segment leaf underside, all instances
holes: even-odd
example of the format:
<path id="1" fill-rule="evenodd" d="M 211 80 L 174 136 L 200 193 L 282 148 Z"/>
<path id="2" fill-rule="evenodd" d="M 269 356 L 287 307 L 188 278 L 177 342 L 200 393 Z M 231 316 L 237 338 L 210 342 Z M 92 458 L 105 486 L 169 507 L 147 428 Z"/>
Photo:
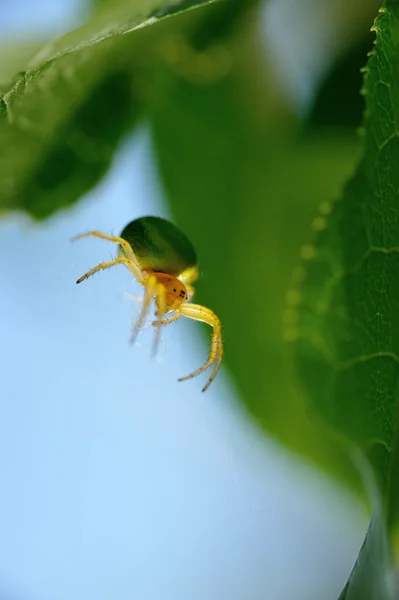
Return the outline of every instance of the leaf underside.
<path id="1" fill-rule="evenodd" d="M 387 1 L 375 22 L 376 42 L 365 70 L 364 92 L 366 97 L 366 109 L 363 137 L 363 158 L 340 199 L 335 204 L 323 203 L 319 220 L 320 233 L 313 246 L 306 248 L 299 294 L 289 309 L 298 315 L 297 344 L 300 368 L 310 408 L 361 451 L 372 466 L 378 490 L 376 512 L 380 514 L 379 525 L 371 526 L 357 565 L 341 598 L 383 599 L 396 597 L 390 583 L 384 584 L 389 578 L 390 567 L 389 554 L 380 552 L 388 522 L 392 530 L 399 517 L 398 484 L 392 473 L 398 468 L 397 436 L 398 432 L 399 364 L 399 59 L 399 4 Z"/>
<path id="2" fill-rule="evenodd" d="M 20 70 L 8 82 L 4 81 L 5 75 L 0 72 L 0 146 L 5 150 L 0 155 L 0 211 L 23 210 L 36 218 L 45 218 L 57 210 L 71 205 L 100 179 L 109 166 L 118 142 L 137 120 L 140 112 L 139 103 L 135 94 L 132 66 L 135 58 L 140 57 L 149 41 L 146 37 L 166 21 L 177 17 L 177 8 L 172 6 L 158 10 L 162 4 L 159 0 L 142 0 L 138 2 L 128 1 L 99 12 L 84 26 L 44 45 L 30 57 L 24 70 Z M 190 10 L 211 3 L 198 1 L 189 3 Z"/>

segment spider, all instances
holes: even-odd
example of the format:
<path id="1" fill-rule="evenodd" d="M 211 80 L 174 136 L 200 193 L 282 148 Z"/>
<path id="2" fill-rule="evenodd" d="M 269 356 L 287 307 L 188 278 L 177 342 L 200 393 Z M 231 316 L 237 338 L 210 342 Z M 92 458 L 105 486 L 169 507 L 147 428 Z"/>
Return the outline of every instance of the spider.
<path id="1" fill-rule="evenodd" d="M 197 258 L 194 248 L 188 238 L 172 223 L 162 218 L 153 216 L 145 216 L 132 221 L 124 228 L 119 237 L 95 231 L 91 231 L 75 236 L 73 240 L 91 236 L 110 241 L 119 245 L 117 258 L 99 264 L 79 278 L 76 283 L 79 284 L 97 272 L 119 264 L 125 265 L 139 284 L 145 288 L 142 309 L 133 329 L 130 342 L 133 343 L 147 316 L 153 297 L 157 308 L 154 315 L 158 318 L 151 324 L 155 327 L 153 350 L 153 356 L 156 352 L 161 327 L 177 320 L 182 316 L 209 324 L 213 327 L 213 332 L 208 360 L 201 367 L 177 381 L 184 381 L 197 376 L 213 365 L 213 371 L 202 391 L 206 391 L 214 379 L 220 367 L 223 354 L 223 346 L 220 321 L 213 311 L 208 308 L 190 302 L 194 294 L 193 284 L 198 278 Z"/>

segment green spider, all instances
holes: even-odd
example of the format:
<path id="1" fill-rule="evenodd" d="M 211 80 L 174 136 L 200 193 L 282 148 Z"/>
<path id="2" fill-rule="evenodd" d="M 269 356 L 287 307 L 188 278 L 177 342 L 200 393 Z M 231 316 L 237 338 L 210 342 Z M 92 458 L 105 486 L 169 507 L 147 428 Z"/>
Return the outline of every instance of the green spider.
<path id="1" fill-rule="evenodd" d="M 198 277 L 197 257 L 193 246 L 187 237 L 172 223 L 160 217 L 146 216 L 132 221 L 124 228 L 119 237 L 108 235 L 95 230 L 75 236 L 74 240 L 92 236 L 113 242 L 119 245 L 118 258 L 98 264 L 77 280 L 77 285 L 99 271 L 120 264 L 124 264 L 136 280 L 145 290 L 144 299 L 141 312 L 132 332 L 131 342 L 133 343 L 146 318 L 154 297 L 157 309 L 155 313 L 157 320 L 152 323 L 155 328 L 153 355 L 156 351 L 161 327 L 177 320 L 182 316 L 207 323 L 213 327 L 213 332 L 210 351 L 208 359 L 200 368 L 178 380 L 183 381 L 195 377 L 214 364 L 213 372 L 202 391 L 206 390 L 214 379 L 220 367 L 223 355 L 223 346 L 220 320 L 210 309 L 190 302 L 194 294 L 193 284 Z"/>

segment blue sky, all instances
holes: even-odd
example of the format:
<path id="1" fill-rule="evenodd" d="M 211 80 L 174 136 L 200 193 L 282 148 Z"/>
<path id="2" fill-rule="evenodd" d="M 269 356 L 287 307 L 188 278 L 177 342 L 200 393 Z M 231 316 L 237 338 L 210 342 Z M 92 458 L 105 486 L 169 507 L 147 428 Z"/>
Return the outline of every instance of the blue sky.
<path id="1" fill-rule="evenodd" d="M 150 359 L 151 331 L 145 331 L 132 349 L 128 343 L 130 325 L 140 306 L 128 295 L 141 293 L 125 269 L 116 267 L 76 287 L 75 280 L 89 268 L 113 255 L 113 246 L 92 238 L 71 244 L 72 235 L 94 228 L 117 234 L 131 219 L 149 213 L 167 216 L 157 183 L 147 131 L 143 130 L 121 149 L 107 178 L 75 208 L 38 225 L 16 216 L 0 221 L 1 280 L 0 311 L 2 393 L 0 403 L 0 470 L 2 482 L 0 500 L 0 599 L 81 600 L 141 599 L 146 600 L 274 600 L 335 598 L 351 568 L 364 534 L 365 518 L 357 513 L 355 505 L 327 480 L 260 435 L 240 408 L 226 373 L 222 372 L 205 395 L 200 392 L 206 378 L 177 384 L 177 377 L 187 374 L 203 362 L 208 348 L 194 323 L 182 320 L 163 331 L 158 358 Z M 9 32 L 32 25 L 32 1 L 17 0 L 1 8 L 5 16 L 0 25 Z M 41 0 L 35 3 L 43 16 L 36 26 L 63 28 L 69 3 Z"/>

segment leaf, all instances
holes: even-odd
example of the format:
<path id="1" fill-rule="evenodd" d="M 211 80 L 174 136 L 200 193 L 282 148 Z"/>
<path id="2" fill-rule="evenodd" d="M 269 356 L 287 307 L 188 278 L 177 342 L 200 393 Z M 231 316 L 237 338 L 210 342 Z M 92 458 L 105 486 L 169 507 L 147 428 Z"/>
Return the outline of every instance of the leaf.
<path id="1" fill-rule="evenodd" d="M 332 69 L 326 76 L 319 90 L 307 120 L 307 128 L 311 127 L 317 130 L 321 127 L 354 129 L 360 127 L 364 108 L 364 98 L 359 93 L 362 83 L 362 75 L 361 70 L 365 63 L 365 59 L 374 39 L 372 32 L 366 29 L 365 35 L 358 44 L 351 48 L 349 52 L 334 64 Z"/>
<path id="2" fill-rule="evenodd" d="M 0 47 L 0 94 L 2 94 L 6 91 L 10 81 L 18 73 L 23 70 L 29 61 L 43 46 L 45 41 L 34 39 L 25 39 L 20 41 L 17 45 L 11 45 L 2 43 Z"/>
<path id="3" fill-rule="evenodd" d="M 389 565 L 391 561 L 389 542 L 386 535 L 385 518 L 379 509 L 377 504 L 377 509 L 373 515 L 367 534 L 358 559 L 347 583 L 344 589 L 340 595 L 339 600 L 369 600 L 390 598 L 397 599 L 395 575 L 393 570 L 378 567 L 381 565 Z"/>
<path id="4" fill-rule="evenodd" d="M 330 3 L 328 11 L 324 9 L 321 13 L 322 23 L 320 22 L 318 36 L 322 29 L 326 39 L 322 46 L 325 53 L 325 48 L 332 45 L 329 55 L 323 59 L 328 70 L 324 75 L 314 98 L 307 121 L 307 127 L 311 126 L 315 128 L 328 127 L 334 128 L 345 127 L 353 131 L 360 126 L 363 112 L 363 98 L 359 93 L 362 83 L 362 77 L 361 70 L 365 63 L 367 53 L 372 46 L 374 37 L 370 31 L 374 19 L 382 0 L 365 0 L 349 3 L 344 0 L 336 0 Z M 303 44 L 306 52 L 315 54 L 314 46 Z M 315 29 L 313 21 L 309 20 L 307 27 L 310 33 Z M 327 19 L 331 21 L 333 25 L 327 26 Z"/>
<path id="5" fill-rule="evenodd" d="M 213 45 L 198 55 L 197 64 L 205 63 L 209 54 L 227 56 L 232 68 L 226 72 L 221 70 L 218 77 L 198 78 L 171 64 L 169 72 L 170 84 L 160 103 L 156 87 L 147 97 L 146 111 L 149 118 L 160 170 L 176 222 L 194 243 L 199 256 L 201 276 L 196 287 L 196 299 L 213 309 L 221 317 L 226 350 L 225 363 L 245 404 L 263 427 L 276 435 L 292 448 L 304 452 L 356 486 L 354 468 L 340 450 L 332 446 L 320 426 L 309 421 L 291 371 L 291 354 L 282 338 L 282 322 L 286 296 L 300 247 L 308 237 L 309 225 L 320 198 L 337 192 L 350 172 L 358 152 L 354 137 L 298 138 L 295 134 L 297 123 L 273 89 L 263 78 L 264 69 L 249 29 L 250 47 L 237 49 L 231 41 Z M 243 39 L 242 29 L 238 28 L 233 39 Z"/>
<path id="6" fill-rule="evenodd" d="M 390 583 L 378 589 L 374 582 L 387 582 L 392 568 L 389 553 L 380 552 L 388 522 L 391 532 L 397 526 L 399 518 L 399 487 L 397 481 L 399 458 L 397 443 L 399 420 L 398 406 L 399 364 L 399 46 L 399 4 L 392 0 L 386 2 L 374 24 L 377 40 L 366 69 L 364 87 L 366 106 L 363 158 L 339 201 L 334 204 L 323 203 L 320 219 L 322 231 L 314 245 L 307 248 L 303 282 L 298 293 L 301 297 L 300 307 L 291 307 L 294 314 L 298 308 L 297 345 L 302 375 L 311 409 L 324 417 L 326 422 L 366 457 L 372 467 L 378 489 L 375 511 L 379 516 L 371 526 L 357 565 L 341 598 L 384 599 L 395 598 L 397 594 Z"/>
<path id="7" fill-rule="evenodd" d="M 0 211 L 22 209 L 37 218 L 44 218 L 56 210 L 69 205 L 96 183 L 108 167 L 117 143 L 123 134 L 131 128 L 139 113 L 138 103 L 133 89 L 132 74 L 133 57 L 145 51 L 146 44 L 152 41 L 145 37 L 146 31 L 168 19 L 170 10 L 158 0 L 130 0 L 112 10 L 98 11 L 86 25 L 47 44 L 28 61 L 24 70 L 17 73 L 6 84 L 1 76 L 0 117 L 0 147 L 4 150 L 0 155 Z M 162 16 L 157 15 L 163 5 Z"/>

